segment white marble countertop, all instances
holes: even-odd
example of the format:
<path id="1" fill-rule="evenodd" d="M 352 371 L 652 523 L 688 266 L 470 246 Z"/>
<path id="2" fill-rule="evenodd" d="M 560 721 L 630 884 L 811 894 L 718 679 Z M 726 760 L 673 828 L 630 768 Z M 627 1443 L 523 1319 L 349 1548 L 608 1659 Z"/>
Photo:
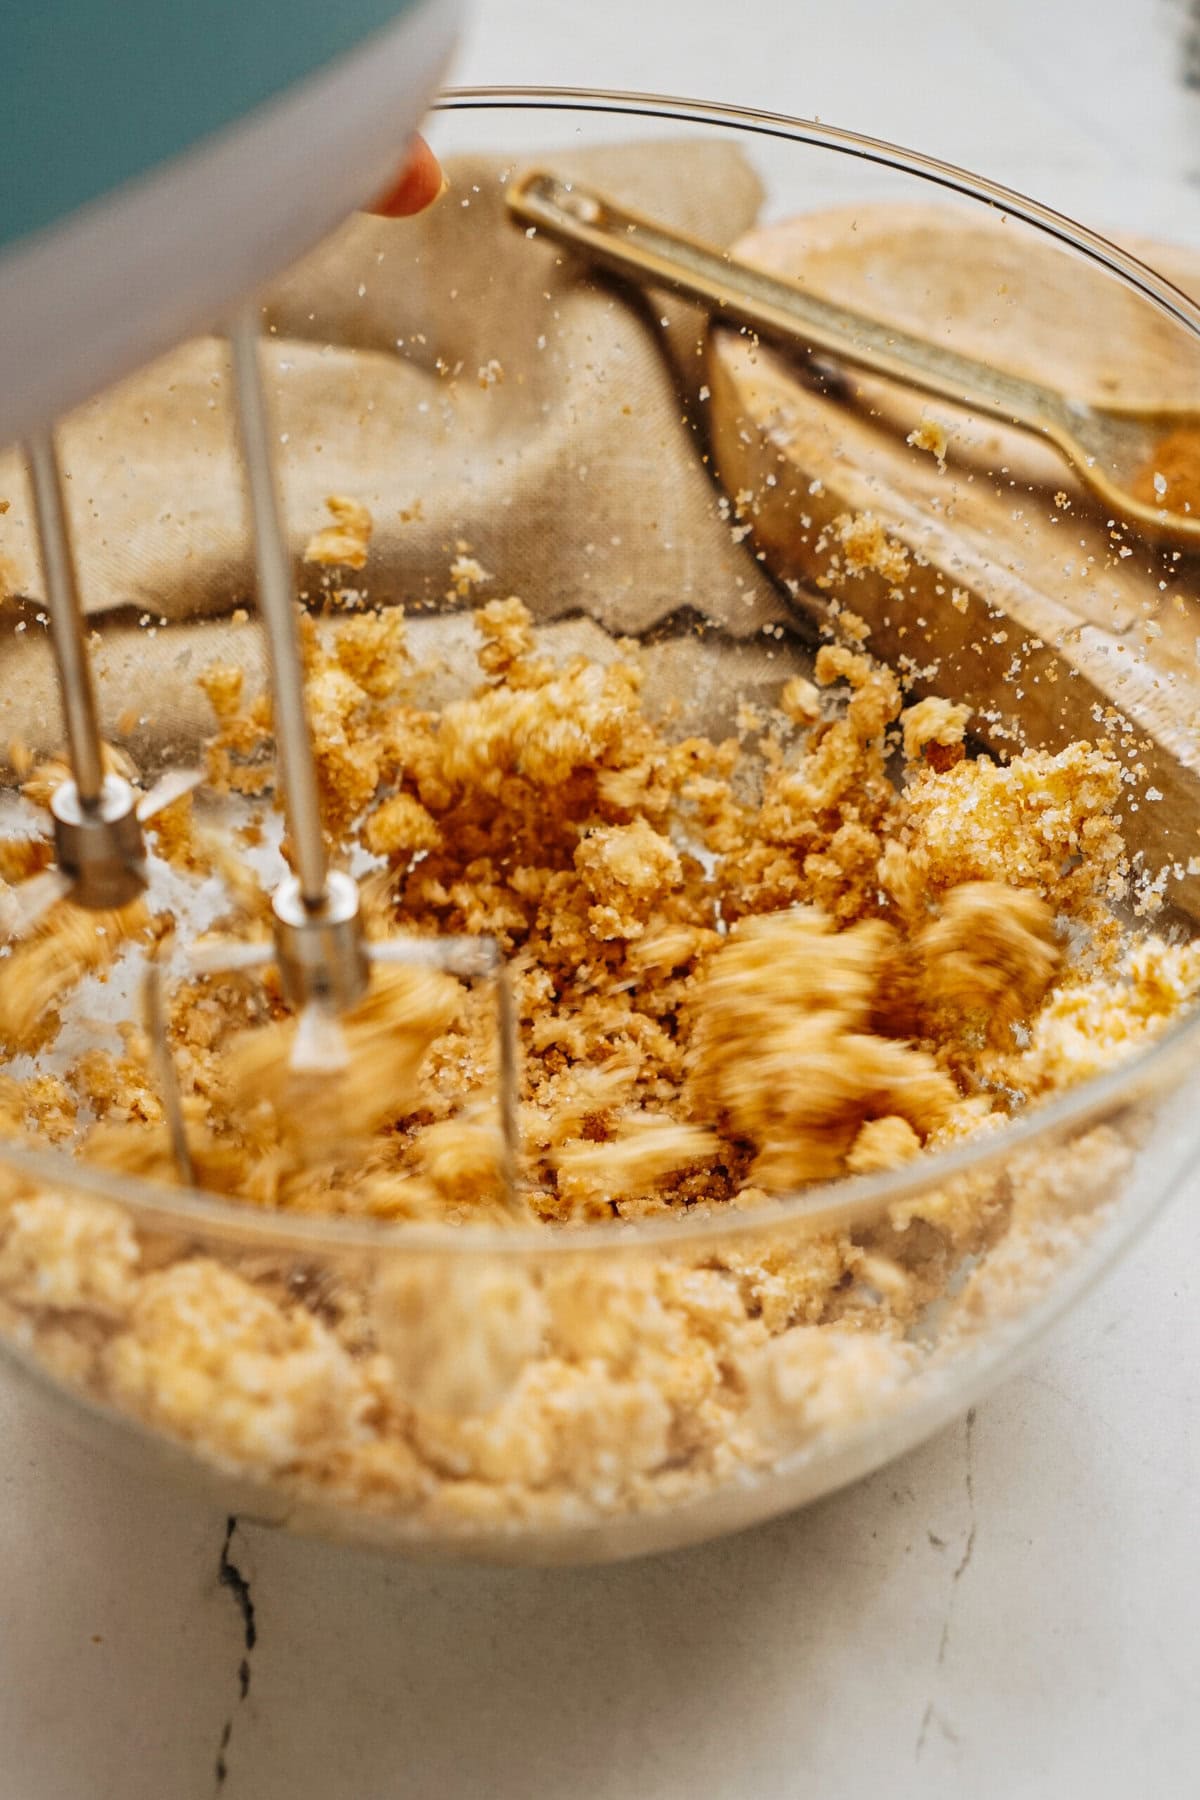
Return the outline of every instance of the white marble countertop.
<path id="1" fill-rule="evenodd" d="M 1029 1800 L 1194 1794 L 1200 1739 L 1200 1182 L 1019 1377 L 923 1450 L 812 1510 L 721 1543 L 651 1561 L 595 1570 L 530 1572 L 411 1566 L 236 1526 L 168 1486 L 145 1486 L 71 1442 L 30 1398 L 0 1386 L 0 1795 L 14 1800 L 462 1800 L 593 1800 L 856 1799 L 874 1792 L 963 1800 Z M 696 94 L 810 114 L 931 149 L 1036 193 L 1093 222 L 1200 242 L 1200 93 L 1183 85 L 1187 0 L 1018 0 L 985 9 L 978 0 L 842 0 L 839 5 L 612 0 L 583 10 L 556 0 L 480 0 L 458 79 L 598 83 Z"/>

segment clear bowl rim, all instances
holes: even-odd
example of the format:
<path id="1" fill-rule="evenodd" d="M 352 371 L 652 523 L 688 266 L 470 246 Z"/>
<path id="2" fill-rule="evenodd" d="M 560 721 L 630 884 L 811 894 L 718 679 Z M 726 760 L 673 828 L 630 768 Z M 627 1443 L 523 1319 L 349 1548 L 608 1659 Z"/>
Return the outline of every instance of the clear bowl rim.
<path id="1" fill-rule="evenodd" d="M 820 1229 L 848 1226 L 955 1177 L 988 1168 L 1039 1141 L 1106 1116 L 1156 1083 L 1200 1044 L 1200 1012 L 1175 1024 L 1148 1048 L 997 1129 L 893 1170 L 820 1184 L 746 1212 L 690 1214 L 683 1218 L 637 1222 L 603 1221 L 555 1231 L 542 1223 L 518 1226 L 390 1222 L 333 1215 L 293 1214 L 108 1170 L 62 1153 L 0 1143 L 0 1164 L 50 1188 L 69 1188 L 124 1206 L 148 1226 L 188 1227 L 210 1238 L 311 1254 L 364 1252 L 508 1256 L 534 1259 L 656 1246 L 665 1249 L 804 1226 L 819 1217 Z M 826 149 L 918 177 L 1022 220 L 1107 271 L 1200 340 L 1200 307 L 1163 276 L 1100 234 L 1031 198 L 955 165 L 842 127 L 770 111 L 635 91 L 532 85 L 448 86 L 434 102 L 432 111 L 497 110 L 593 112 L 711 124 Z M 1129 1221 L 1129 1230 L 1106 1234 L 1105 1255 L 1087 1271 L 1092 1280 L 1148 1216 L 1144 1209 Z"/>

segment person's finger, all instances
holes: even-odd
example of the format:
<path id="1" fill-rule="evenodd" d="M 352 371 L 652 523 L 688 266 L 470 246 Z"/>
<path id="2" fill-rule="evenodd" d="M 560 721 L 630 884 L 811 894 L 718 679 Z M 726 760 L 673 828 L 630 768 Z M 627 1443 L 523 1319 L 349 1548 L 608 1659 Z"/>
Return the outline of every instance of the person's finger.
<path id="1" fill-rule="evenodd" d="M 371 203 L 366 210 L 385 217 L 404 217 L 422 211 L 440 196 L 445 184 L 441 166 L 423 138 L 416 134 L 410 144 L 408 159 L 396 183 Z"/>

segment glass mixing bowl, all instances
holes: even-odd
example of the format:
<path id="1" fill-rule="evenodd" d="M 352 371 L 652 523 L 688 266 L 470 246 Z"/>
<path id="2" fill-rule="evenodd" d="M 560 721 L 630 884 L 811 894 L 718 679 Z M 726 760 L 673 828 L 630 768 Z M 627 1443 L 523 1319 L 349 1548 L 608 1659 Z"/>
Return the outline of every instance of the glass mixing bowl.
<path id="1" fill-rule="evenodd" d="M 439 219 L 357 223 L 279 285 L 266 306 L 284 496 L 313 609 L 347 603 L 347 581 L 373 602 L 402 601 L 438 701 L 478 680 L 466 614 L 476 598 L 521 594 L 550 652 L 642 658 L 645 704 L 668 738 L 744 736 L 791 676 L 808 676 L 832 600 L 868 615 L 875 646 L 925 690 L 971 700 L 976 751 L 1061 750 L 1091 727 L 1128 769 L 1123 804 L 1135 880 L 1125 920 L 1183 941 L 1191 934 L 1196 829 L 1186 693 L 1196 665 L 1192 550 L 1130 530 L 1045 443 L 798 348 L 790 358 L 662 293 L 635 292 L 504 216 L 506 181 L 530 164 L 554 169 L 720 244 L 789 220 L 785 251 L 810 289 L 937 343 L 1066 390 L 1073 404 L 1140 408 L 1166 433 L 1200 397 L 1200 311 L 1125 251 L 1031 202 L 927 158 L 816 124 L 680 101 L 577 91 L 480 90 L 446 95 L 429 134 L 453 174 Z M 1117 1256 L 1180 1183 L 1200 1144 L 1193 1072 L 1200 1024 L 1183 1005 L 1107 1067 L 975 1135 L 910 1162 L 742 1205 L 683 1206 L 678 1216 L 517 1225 L 287 1213 L 69 1155 L 72 1121 L 12 1135 L 0 1149 L 0 1329 L 6 1365 L 56 1399 L 72 1422 L 148 1471 L 170 1467 L 240 1514 L 412 1553 L 551 1563 L 632 1556 L 735 1529 L 824 1495 L 911 1447 L 983 1396 Z M 225 394 L 209 350 L 190 348 L 81 412 L 66 434 L 106 724 L 147 773 L 195 752 L 212 721 L 193 684 L 203 662 L 240 655 L 255 630 L 236 609 L 253 593 L 235 472 L 218 455 Z M 18 606 L 9 633 L 8 733 L 33 753 L 56 748 L 43 649 Z M 903 1224 L 941 1278 L 897 1332 L 869 1329 L 889 1271 L 872 1236 L 881 1217 Z M 327 578 L 300 554 L 331 490 L 367 502 L 376 524 L 366 568 Z M 119 958 L 104 986 L 91 985 L 53 1051 L 63 1069 L 136 1000 Z M 892 573 L 838 523 L 865 515 L 902 544 L 919 597 L 901 614 Z M 836 1317 L 804 1311 L 804 1280 L 834 1238 L 844 1247 Z M 80 470 L 100 467 L 114 516 L 85 517 Z M 26 1081 L 40 1070 L 9 1037 L 8 1074 Z M 9 771 L 7 831 L 30 829 Z M 155 859 L 152 872 L 174 906 L 179 882 Z"/>

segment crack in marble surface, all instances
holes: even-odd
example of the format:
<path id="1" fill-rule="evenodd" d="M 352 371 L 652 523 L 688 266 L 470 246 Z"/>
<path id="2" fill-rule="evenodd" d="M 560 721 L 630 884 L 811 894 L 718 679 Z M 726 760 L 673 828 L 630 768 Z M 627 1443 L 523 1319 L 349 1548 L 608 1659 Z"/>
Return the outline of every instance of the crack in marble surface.
<path id="1" fill-rule="evenodd" d="M 218 1566 L 218 1584 L 231 1592 L 241 1620 L 243 1636 L 243 1652 L 237 1668 L 238 1691 L 237 1706 L 243 1704 L 248 1697 L 251 1680 L 251 1656 L 257 1643 L 258 1631 L 255 1606 L 249 1582 L 230 1554 L 233 1537 L 238 1527 L 237 1515 L 230 1515 L 227 1520 Z M 223 1724 L 214 1765 L 215 1791 L 219 1793 L 229 1773 L 227 1754 L 232 1736 L 235 1710 L 228 1714 Z"/>
<path id="2" fill-rule="evenodd" d="M 967 1528 L 961 1555 L 953 1571 L 939 1641 L 935 1664 L 935 1678 L 944 1665 L 949 1644 L 957 1586 L 971 1563 L 976 1546 L 977 1524 L 974 1483 L 974 1446 L 977 1411 L 973 1406 L 966 1415 L 964 1437 L 964 1487 L 967 1509 Z M 950 1722 L 941 1716 L 931 1694 L 923 1713 L 914 1749 L 914 1762 L 919 1762 L 925 1748 L 931 1726 L 935 1721 L 942 1733 L 951 1744 L 957 1745 L 960 1738 Z M 930 1533 L 930 1541 L 940 1547 L 942 1542 Z"/>

